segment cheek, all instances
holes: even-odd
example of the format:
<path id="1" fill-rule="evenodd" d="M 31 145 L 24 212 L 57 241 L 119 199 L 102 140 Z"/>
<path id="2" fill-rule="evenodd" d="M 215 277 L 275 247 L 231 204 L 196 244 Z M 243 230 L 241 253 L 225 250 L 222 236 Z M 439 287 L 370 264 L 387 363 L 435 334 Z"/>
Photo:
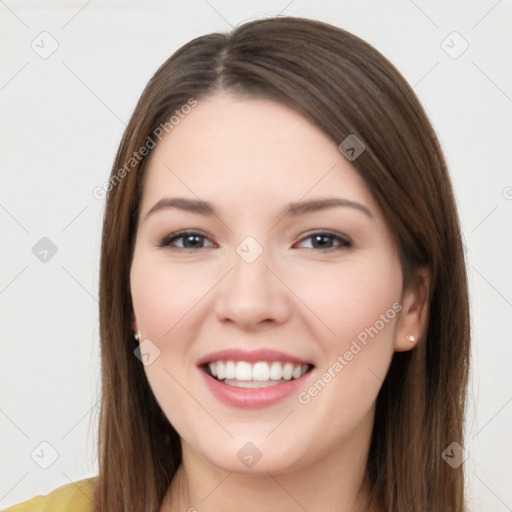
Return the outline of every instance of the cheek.
<path id="1" fill-rule="evenodd" d="M 135 255 L 131 268 L 130 281 L 133 305 L 139 329 L 144 340 L 149 339 L 159 348 L 158 356 L 148 365 L 143 367 L 156 399 L 170 422 L 181 431 L 186 428 L 184 411 L 191 407 L 190 396 L 181 384 L 191 376 L 185 374 L 194 370 L 195 366 L 189 363 L 188 349 L 190 338 L 194 336 L 191 323 L 194 313 L 194 306 L 211 286 L 210 278 L 192 271 L 177 272 L 175 268 L 142 254 Z"/>
<path id="2" fill-rule="evenodd" d="M 324 340 L 328 351 L 342 349 L 366 329 L 378 324 L 376 329 L 389 332 L 389 326 L 394 325 L 396 316 L 396 302 L 400 299 L 402 274 L 399 264 L 394 259 L 381 256 L 380 258 L 354 259 L 331 265 L 317 265 L 314 272 L 303 271 L 293 284 L 293 288 L 304 303 L 310 307 L 317 319 L 313 328 L 318 337 Z"/>
<path id="3" fill-rule="evenodd" d="M 174 268 L 164 263 L 146 260 L 142 257 L 134 259 L 131 272 L 131 289 L 134 308 L 140 331 L 144 337 L 154 338 L 156 340 L 163 340 L 172 335 L 172 331 L 179 329 L 180 323 L 211 286 L 211 277 L 202 276 L 196 272 L 183 271 L 179 272 Z"/>
<path id="4" fill-rule="evenodd" d="M 311 280 L 309 284 L 310 295 L 307 300 L 316 305 L 323 321 L 335 333 L 329 332 L 324 326 L 315 328 L 317 342 L 322 348 L 323 358 L 317 370 L 317 379 L 299 394 L 299 402 L 306 405 L 308 411 L 321 417 L 329 415 L 332 430 L 348 428 L 347 417 L 355 426 L 368 411 L 375 400 L 386 374 L 394 352 L 394 330 L 401 306 L 399 302 L 402 288 L 402 275 L 399 263 L 392 258 L 379 258 L 354 261 L 330 270 L 323 275 L 317 273 L 314 286 Z M 319 280 L 324 286 L 319 286 Z"/>

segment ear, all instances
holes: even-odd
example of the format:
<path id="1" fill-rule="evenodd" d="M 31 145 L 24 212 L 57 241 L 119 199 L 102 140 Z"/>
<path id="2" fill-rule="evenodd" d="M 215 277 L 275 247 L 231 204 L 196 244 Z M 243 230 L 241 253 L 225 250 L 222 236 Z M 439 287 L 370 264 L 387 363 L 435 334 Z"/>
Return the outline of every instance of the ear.
<path id="1" fill-rule="evenodd" d="M 402 293 L 402 307 L 395 334 L 394 348 L 397 352 L 410 350 L 415 347 L 423 333 L 428 321 L 429 305 L 428 301 L 431 281 L 430 268 L 423 267 L 417 271 L 416 275 Z"/>
<path id="2" fill-rule="evenodd" d="M 138 332 L 138 326 L 136 321 L 134 317 L 133 316 L 132 324 L 132 328 L 134 333 Z"/>

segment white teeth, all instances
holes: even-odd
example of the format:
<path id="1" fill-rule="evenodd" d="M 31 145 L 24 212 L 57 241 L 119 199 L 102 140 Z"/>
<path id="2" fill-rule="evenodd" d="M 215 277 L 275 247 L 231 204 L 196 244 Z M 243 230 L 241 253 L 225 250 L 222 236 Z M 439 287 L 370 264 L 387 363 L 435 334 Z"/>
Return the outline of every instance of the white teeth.
<path id="1" fill-rule="evenodd" d="M 281 380 L 282 378 L 282 368 L 281 363 L 277 362 L 273 362 L 270 367 L 270 379 L 273 380 Z"/>
<path id="2" fill-rule="evenodd" d="M 283 379 L 287 380 L 291 380 L 293 373 L 294 367 L 292 363 L 285 363 L 284 367 L 283 368 Z"/>
<path id="3" fill-rule="evenodd" d="M 270 381 L 262 382 L 264 381 L 238 381 L 234 380 L 234 381 L 225 380 L 224 383 L 228 385 L 233 387 L 252 388 L 258 388 L 269 387 L 273 386 L 278 385 L 278 382 Z"/>
<path id="4" fill-rule="evenodd" d="M 276 381 L 298 379 L 308 371 L 309 365 L 305 364 L 295 364 L 290 362 L 282 363 L 277 361 L 271 362 L 262 361 L 251 363 L 244 361 L 237 361 L 229 360 L 210 362 L 208 365 L 211 375 L 215 377 L 219 380 L 234 380 L 239 381 L 238 387 L 255 387 L 249 384 L 241 384 L 254 382 L 265 384 L 256 386 L 259 387 L 266 387 L 266 383 L 273 385 Z M 224 383 L 234 385 L 228 381 Z"/>
<path id="5" fill-rule="evenodd" d="M 221 361 L 218 361 L 217 364 L 217 377 L 220 381 L 221 380 L 226 378 L 225 371 L 225 363 Z"/>
<path id="6" fill-rule="evenodd" d="M 235 379 L 241 381 L 248 381 L 252 380 L 252 368 L 250 363 L 243 361 L 238 361 L 236 364 L 236 372 Z M 223 362 L 218 362 L 217 364 L 222 363 Z"/>
<path id="7" fill-rule="evenodd" d="M 269 372 L 270 374 L 269 365 L 265 362 L 258 362 L 252 366 L 252 380 L 257 381 L 269 381 Z"/>
<path id="8" fill-rule="evenodd" d="M 232 361 L 227 361 L 226 364 L 225 368 L 226 374 L 226 379 L 234 379 L 236 375 L 236 366 L 234 362 Z"/>
<path id="9" fill-rule="evenodd" d="M 299 378 L 302 374 L 302 367 L 301 365 L 297 365 L 293 368 L 292 377 L 295 379 Z"/>

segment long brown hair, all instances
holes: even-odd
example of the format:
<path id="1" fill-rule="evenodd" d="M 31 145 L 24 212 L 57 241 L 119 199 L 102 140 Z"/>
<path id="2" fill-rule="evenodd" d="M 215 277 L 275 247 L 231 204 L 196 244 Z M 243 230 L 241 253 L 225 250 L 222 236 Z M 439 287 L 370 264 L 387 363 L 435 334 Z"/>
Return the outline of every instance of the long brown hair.
<path id="1" fill-rule="evenodd" d="M 364 482 L 371 490 L 371 501 L 385 512 L 465 511 L 463 464 L 454 468 L 443 460 L 442 453 L 453 441 L 462 445 L 467 392 L 470 328 L 466 270 L 458 217 L 446 164 L 435 133 L 414 92 L 393 65 L 369 44 L 341 29 L 322 22 L 293 17 L 281 17 L 247 22 L 228 33 L 215 33 L 196 38 L 179 49 L 157 71 L 144 90 L 122 138 L 109 180 L 103 228 L 99 292 L 102 377 L 102 396 L 99 433 L 99 472 L 94 493 L 96 512 L 156 512 L 180 464 L 181 454 L 180 438 L 161 411 L 146 378 L 141 361 L 133 354 L 137 346 L 132 329 L 133 315 L 129 279 L 144 173 L 151 150 L 141 158 L 142 149 L 162 126 L 172 130 L 171 117 L 184 106 L 219 91 L 272 99 L 290 106 L 312 121 L 338 145 L 351 134 L 365 143 L 365 150 L 353 163 L 381 207 L 397 243 L 406 282 L 419 267 L 430 268 L 429 322 L 414 350 L 395 353 L 377 399 L 374 425 Z"/>

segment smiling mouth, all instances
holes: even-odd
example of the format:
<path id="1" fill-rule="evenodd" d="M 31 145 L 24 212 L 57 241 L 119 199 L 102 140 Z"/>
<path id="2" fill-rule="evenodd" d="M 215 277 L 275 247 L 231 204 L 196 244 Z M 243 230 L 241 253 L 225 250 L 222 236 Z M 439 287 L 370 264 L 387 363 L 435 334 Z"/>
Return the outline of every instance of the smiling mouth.
<path id="1" fill-rule="evenodd" d="M 221 360 L 200 365 L 204 372 L 217 381 L 229 386 L 247 388 L 261 388 L 279 385 L 301 378 L 312 370 L 314 366 L 310 364 L 296 364 L 291 362 L 271 361 L 261 361 L 253 363 L 245 361 Z"/>

